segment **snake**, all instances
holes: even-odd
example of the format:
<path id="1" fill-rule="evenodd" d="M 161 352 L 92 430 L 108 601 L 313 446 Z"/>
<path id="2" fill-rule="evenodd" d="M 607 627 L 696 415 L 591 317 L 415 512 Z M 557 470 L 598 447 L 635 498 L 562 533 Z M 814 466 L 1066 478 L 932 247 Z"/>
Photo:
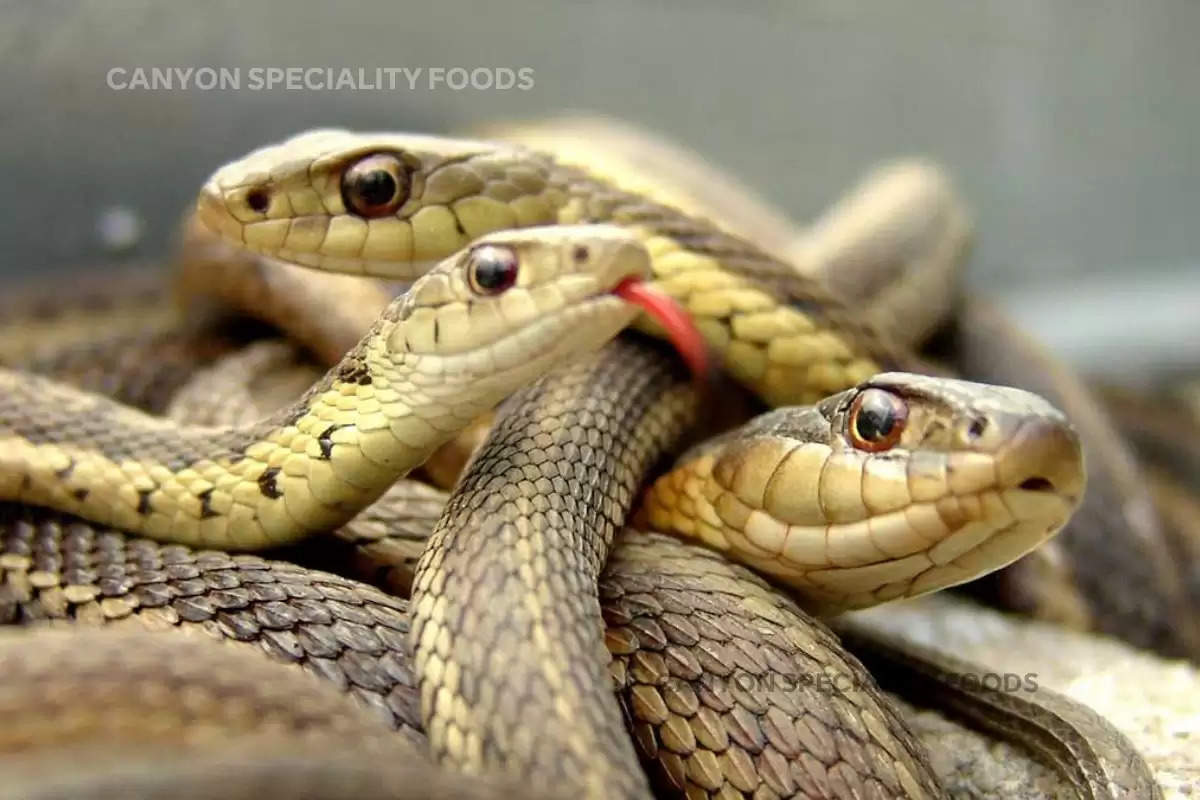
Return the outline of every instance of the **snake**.
<path id="1" fill-rule="evenodd" d="M 707 331 L 711 342 L 713 338 L 720 338 L 714 334 L 713 331 L 723 331 L 730 334 L 732 336 L 734 332 L 738 332 L 739 331 L 744 333 L 749 331 L 749 335 L 751 339 L 754 338 L 756 331 L 761 332 L 756 329 L 756 325 L 763 325 L 763 316 L 761 313 L 756 315 L 753 313 L 746 315 L 738 315 L 738 313 L 734 313 L 731 318 L 726 319 L 724 328 L 710 324 Z M 713 257 L 712 253 L 717 252 L 725 253 L 728 252 L 738 252 L 732 247 L 731 243 L 720 239 L 720 237 L 716 237 L 715 243 L 710 241 L 703 246 L 708 248 L 701 257 L 701 263 L 704 263 L 703 259 L 712 259 Z M 780 372 L 779 369 L 775 369 L 772 367 L 769 371 L 757 373 L 753 371 L 747 372 L 743 371 L 742 376 L 743 378 L 750 374 L 750 383 L 755 384 L 762 385 L 762 381 L 768 378 L 773 380 L 772 375 L 777 378 L 781 374 L 786 374 L 792 377 L 797 374 L 796 371 L 787 372 L 789 371 Z M 820 384 L 820 380 L 814 381 L 814 375 L 819 378 L 822 373 L 813 371 L 804 372 L 804 376 L 809 385 L 805 385 L 804 389 L 796 390 L 792 389 L 795 384 L 791 386 L 786 386 L 782 390 L 777 386 L 767 391 L 784 393 L 794 391 L 810 392 L 813 391 L 812 384 Z M 1042 475 L 1038 474 L 1039 475 L 1034 475 L 1029 479 L 1031 482 L 1027 489 L 1019 489 L 1019 491 L 1029 491 L 1035 494 L 1043 494 L 1046 487 L 1043 485 L 1055 486 L 1055 481 L 1051 481 L 1047 479 Z M 856 396 L 869 396 L 871 392 L 878 392 L 882 391 L 886 396 L 888 392 L 880 389 L 880 386 L 873 386 L 859 386 L 856 392 Z M 894 390 L 896 386 L 902 386 L 907 385 L 908 381 L 914 381 L 918 384 L 921 382 L 915 378 L 911 378 L 899 377 L 899 375 L 894 375 L 890 380 L 896 381 L 896 383 L 892 385 Z M 660 225 L 655 230 L 655 235 L 651 237 L 647 246 L 652 254 L 655 252 L 654 246 L 655 246 L 654 236 L 663 236 L 661 235 L 665 228 L 661 226 L 668 223 L 654 223 Z M 776 314 L 775 320 L 781 317 L 787 320 L 787 325 L 793 325 L 796 314 L 805 315 L 796 311 L 794 311 L 794 307 L 791 311 L 786 314 Z M 722 357 L 725 357 L 726 361 L 730 361 L 734 355 L 736 355 L 738 348 L 733 348 L 731 343 L 727 343 L 727 347 L 723 350 L 721 352 Z M 754 291 L 748 291 L 748 296 L 755 301 L 749 303 L 750 307 L 757 308 L 754 303 L 762 301 L 762 297 L 757 295 L 767 295 L 762 291 L 756 290 Z M 431 560 L 437 557 L 431 554 L 444 554 L 444 545 L 441 547 L 427 549 L 427 553 L 431 553 L 427 558 Z M 330 261 L 326 260 L 322 265 L 326 267 L 333 266 L 337 266 L 339 270 L 344 264 L 340 263 L 340 261 Z M 492 469 L 490 472 L 486 469 L 480 468 L 485 470 L 480 474 L 493 479 L 497 476 L 496 470 Z M 809 321 L 809 330 L 811 330 L 811 319 L 821 319 L 816 313 L 810 313 L 804 318 Z M 848 402 L 848 397 L 842 397 L 839 399 L 832 399 L 832 405 L 838 405 L 838 403 L 844 403 Z M 817 341 L 829 341 L 829 337 L 824 336 L 825 331 L 818 331 L 818 336 L 820 336 Z M 247 204 L 253 205 L 261 202 L 259 200 L 253 200 L 247 199 Z M 204 198 L 209 197 L 209 194 L 203 194 L 202 199 L 202 210 L 205 202 Z M 691 241 L 684 235 L 680 233 L 680 240 Z M 700 251 L 695 246 L 689 253 L 694 254 Z M 421 229 L 418 224 L 413 226 L 413 231 L 417 231 Z M 793 337 L 787 341 L 793 342 L 793 344 L 800 340 Z M 278 193 L 272 194 L 269 193 L 269 197 L 279 198 Z M 708 268 L 702 266 L 700 270 L 696 270 L 703 275 L 703 271 Z M 292 203 L 300 203 L 300 200 L 289 198 Z M 67 511 L 78 511 L 77 507 L 72 507 Z M 438 542 L 438 534 L 434 534 L 434 542 Z M 292 176 L 285 174 L 284 179 L 290 180 Z M 1026 402 L 1028 404 L 1027 398 L 1022 395 L 1022 402 Z M 419 600 L 415 602 L 418 604 L 418 611 L 420 615 L 420 602 Z M 277 435 L 277 431 L 274 433 L 268 433 L 268 438 L 272 435 Z M 454 499 L 451 499 L 451 510 L 454 506 Z M 421 286 L 421 281 L 418 282 L 414 288 Z M 228 542 L 222 542 L 222 546 L 228 546 Z M 427 248 L 421 253 L 428 254 L 428 248 Z M 1054 528 L 1055 524 L 1051 523 L 1048 528 Z M 1061 420 L 1056 422 L 1056 425 L 1061 426 Z M 518 170 L 513 174 L 520 175 L 520 170 Z M 286 185 L 286 180 L 282 184 L 278 184 L 275 186 Z M 151 499 L 156 500 L 158 495 L 154 495 Z M 809 302 L 815 302 L 810 295 Z M 627 494 L 632 490 L 627 488 L 625 494 Z M 549 230 L 560 230 L 558 227 L 553 229 L 546 229 Z M 781 382 L 787 385 L 788 381 L 785 380 Z M 836 485 L 837 481 L 832 481 L 832 485 Z M 120 527 L 125 528 L 125 524 L 123 522 Z M 318 447 L 317 451 L 319 452 L 320 445 L 318 440 Z M 498 392 L 498 395 L 503 395 L 504 392 Z M 109 521 L 99 521 L 102 522 L 109 522 L 113 520 L 109 518 Z M 1003 429 L 1005 426 L 998 426 L 998 428 Z M 787 328 L 785 324 L 784 329 L 787 330 L 792 330 Z M 884 385 L 888 385 L 885 383 L 888 379 L 884 379 Z M 288 539 L 288 536 L 284 536 L 283 539 Z M 482 462 L 476 461 L 475 464 L 478 464 Z M 432 218 L 437 219 L 436 214 Z M 780 366 L 776 362 L 775 367 Z M 426 726 L 430 728 L 437 726 Z M 637 224 L 633 226 L 637 229 Z M 119 420 L 124 423 L 124 419 Z M 997 426 L 991 426 L 992 428 L 996 428 Z M 508 169 L 517 169 L 511 167 Z M 661 247 L 661 242 L 659 242 L 659 246 Z M 325 525 L 330 523 L 321 523 Z M 419 659 L 420 657 L 420 648 L 419 650 Z M 436 271 L 437 275 L 441 274 Z M 408 178 L 412 178 L 411 174 Z M 435 185 L 437 181 L 433 181 Z M 274 202 L 278 200 L 270 200 Z M 270 207 L 270 203 L 268 203 L 268 207 Z M 677 250 L 675 254 L 679 254 Z M 670 259 L 668 259 L 668 263 L 670 263 Z M 695 300 L 694 296 L 691 300 Z M 765 374 L 767 378 L 763 378 Z M 975 392 L 979 390 L 971 390 Z M 1023 478 L 1021 482 L 1025 482 Z M 672 253 L 668 252 L 669 256 Z M 1007 398 L 1012 400 L 1012 397 Z M 367 157 L 374 157 L 373 155 Z M 303 189 L 299 191 L 302 193 Z M 619 222 L 621 220 L 617 217 Z M 733 354 L 731 356 L 731 349 Z M 484 163 L 486 163 L 486 157 Z M 273 177 L 272 180 L 276 180 Z M 491 234 L 485 234 L 486 236 Z M 477 250 L 472 252 L 478 252 Z M 802 305 L 797 307 L 803 307 Z M 770 383 L 769 379 L 767 383 Z M 878 398 L 877 394 L 875 398 Z M 588 399 L 585 396 L 584 399 Z M 336 444 L 342 444 L 341 442 Z M 149 532 L 149 529 L 145 529 Z M 335 517 L 337 519 L 341 518 Z M 1043 531 L 1043 536 L 1045 532 Z M 422 281 L 424 281 L 423 277 Z M 103 421 L 107 421 L 107 419 Z M 745 321 L 750 320 L 752 321 Z M 360 354 L 361 356 L 361 349 Z"/>
<path id="2" fill-rule="evenodd" d="M 186 543 L 249 549 L 285 544 L 344 523 L 478 415 L 550 365 L 609 338 L 630 321 L 635 309 L 612 292 L 649 274 L 646 250 L 621 229 L 559 226 L 526 234 L 504 231 L 434 269 L 387 309 L 357 347 L 294 405 L 257 424 L 241 428 L 190 430 L 47 381 L 12 372 L 0 373 L 3 389 L 0 436 L 8 451 L 0 460 L 0 499 L 54 507 L 96 522 Z"/>

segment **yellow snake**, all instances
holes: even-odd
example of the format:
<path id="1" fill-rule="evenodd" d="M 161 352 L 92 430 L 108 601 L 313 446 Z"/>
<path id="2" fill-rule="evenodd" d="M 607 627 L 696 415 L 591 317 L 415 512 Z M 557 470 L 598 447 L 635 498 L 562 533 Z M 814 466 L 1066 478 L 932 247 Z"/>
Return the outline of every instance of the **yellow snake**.
<path id="1" fill-rule="evenodd" d="M 605 295 L 626 277 L 647 277 L 684 304 L 729 370 L 770 401 L 807 401 L 866 379 L 880 366 L 908 361 L 811 282 L 737 238 L 527 150 L 421 137 L 363 136 L 324 131 L 299 137 L 218 172 L 200 197 L 200 219 L 255 252 L 319 268 L 409 278 L 408 265 L 468 248 L 419 280 L 348 357 L 297 405 L 265 423 L 236 431 L 188 433 L 46 384 L 4 376 L 18 401 L 0 417 L 18 419 L 7 431 L 4 497 L 55 507 L 131 531 L 230 548 L 283 542 L 342 523 L 471 419 L 554 362 L 597 345 L 630 320 L 635 310 Z M 792 582 L 821 609 L 852 607 L 959 583 L 1020 555 L 1063 524 L 1083 488 L 1078 446 L 1061 415 L 1030 394 L 893 374 L 878 376 L 805 412 L 759 419 L 726 462 L 697 451 L 652 491 L 646 513 L 650 522 L 736 552 Z M 521 256 L 517 289 L 489 299 L 472 281 L 471 270 L 488 247 Z M 25 425 L 21 411 L 49 394 L 64 403 Z M 577 222 L 617 222 L 627 233 L 561 227 Z M 772 490 L 771 480 L 791 480 L 794 468 L 802 491 Z M 495 230 L 545 223 L 557 227 L 496 235 Z M 108 437 L 136 431 L 137 450 Z M 182 460 L 170 451 L 177 435 L 190 446 Z M 90 493 L 98 477 L 124 489 Z M 571 305 L 553 326 L 540 316 Z M 753 439 L 765 431 L 791 438 L 784 442 Z M 62 408 L 79 427 L 62 433 Z M 452 380 L 468 364 L 471 380 Z"/>
<path id="2" fill-rule="evenodd" d="M 631 321 L 636 309 L 611 293 L 624 281 L 648 275 L 646 250 L 616 228 L 560 226 L 536 231 L 498 233 L 434 269 L 389 307 L 361 343 L 294 405 L 255 425 L 228 429 L 188 429 L 49 382 L 12 372 L 0 372 L 0 498 L 51 507 L 132 532 L 174 541 L 241 550 L 284 544 L 347 521 L 444 442 L 516 388 L 566 357 L 597 347 Z"/>

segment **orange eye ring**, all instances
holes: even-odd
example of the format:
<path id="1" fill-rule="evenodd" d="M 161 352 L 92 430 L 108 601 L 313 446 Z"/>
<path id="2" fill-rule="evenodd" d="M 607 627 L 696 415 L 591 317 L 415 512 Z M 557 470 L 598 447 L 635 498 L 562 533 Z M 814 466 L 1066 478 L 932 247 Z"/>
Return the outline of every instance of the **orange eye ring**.
<path id="1" fill-rule="evenodd" d="M 876 388 L 867 388 L 856 396 L 852 402 L 847 421 L 847 432 L 852 445 L 857 449 L 872 452 L 878 452 L 890 449 L 897 443 L 905 428 L 908 414 L 908 406 L 902 398 L 890 392 Z"/>
<path id="2" fill-rule="evenodd" d="M 408 199 L 411 189 L 411 181 L 409 171 L 398 156 L 388 153 L 376 153 L 364 157 L 346 169 L 342 175 L 341 188 L 344 205 L 350 212 L 365 218 L 374 218 L 392 214 Z"/>
<path id="3" fill-rule="evenodd" d="M 468 282 L 472 291 L 481 296 L 499 295 L 516 284 L 519 271 L 519 257 L 512 248 L 488 244 L 477 247 L 470 251 L 467 269 Z"/>

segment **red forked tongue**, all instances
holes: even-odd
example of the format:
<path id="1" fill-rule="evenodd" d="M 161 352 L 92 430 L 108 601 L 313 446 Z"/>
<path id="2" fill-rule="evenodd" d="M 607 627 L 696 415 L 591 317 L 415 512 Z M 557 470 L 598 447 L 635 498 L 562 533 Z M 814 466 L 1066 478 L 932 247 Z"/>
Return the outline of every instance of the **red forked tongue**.
<path id="1" fill-rule="evenodd" d="M 706 343 L 690 316 L 674 299 L 637 278 L 626 278 L 613 290 L 613 294 L 632 304 L 641 308 L 663 327 L 672 343 L 687 364 L 696 379 L 704 380 L 709 377 L 710 362 Z"/>

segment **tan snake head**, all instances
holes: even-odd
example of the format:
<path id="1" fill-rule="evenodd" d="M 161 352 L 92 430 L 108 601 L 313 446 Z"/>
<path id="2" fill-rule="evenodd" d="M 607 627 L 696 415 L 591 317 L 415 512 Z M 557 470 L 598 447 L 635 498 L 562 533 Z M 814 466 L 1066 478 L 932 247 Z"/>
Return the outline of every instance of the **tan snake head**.
<path id="1" fill-rule="evenodd" d="M 334 271 L 406 279 L 424 273 L 432 261 L 448 256 L 489 231 L 553 223 L 561 191 L 548 185 L 549 162 L 517 147 L 487 142 L 408 134 L 366 133 L 326 129 L 305 132 L 281 143 L 265 147 L 219 169 L 202 188 L 197 204 L 198 220 L 226 240 L 260 254 L 291 263 Z"/>
<path id="2" fill-rule="evenodd" d="M 1086 477 L 1079 439 L 1063 415 L 1040 397 L 1021 390 L 901 373 L 885 373 L 812 406 L 778 409 L 693 450 L 649 489 L 639 523 L 697 538 L 796 588 L 818 611 L 833 612 L 921 594 L 969 580 L 1006 565 L 1041 543 L 1063 526 L 1081 500 Z"/>
<path id="3" fill-rule="evenodd" d="M 595 351 L 631 322 L 639 308 L 626 298 L 626 286 L 650 277 L 650 260 L 647 250 L 631 233 L 612 225 L 538 227 L 490 233 L 418 280 L 384 317 L 393 326 L 385 333 L 390 358 L 410 373 L 417 384 L 468 385 L 478 391 L 491 382 L 502 384 L 505 395 L 573 353 Z M 425 391 L 443 391 L 432 386 Z"/>

